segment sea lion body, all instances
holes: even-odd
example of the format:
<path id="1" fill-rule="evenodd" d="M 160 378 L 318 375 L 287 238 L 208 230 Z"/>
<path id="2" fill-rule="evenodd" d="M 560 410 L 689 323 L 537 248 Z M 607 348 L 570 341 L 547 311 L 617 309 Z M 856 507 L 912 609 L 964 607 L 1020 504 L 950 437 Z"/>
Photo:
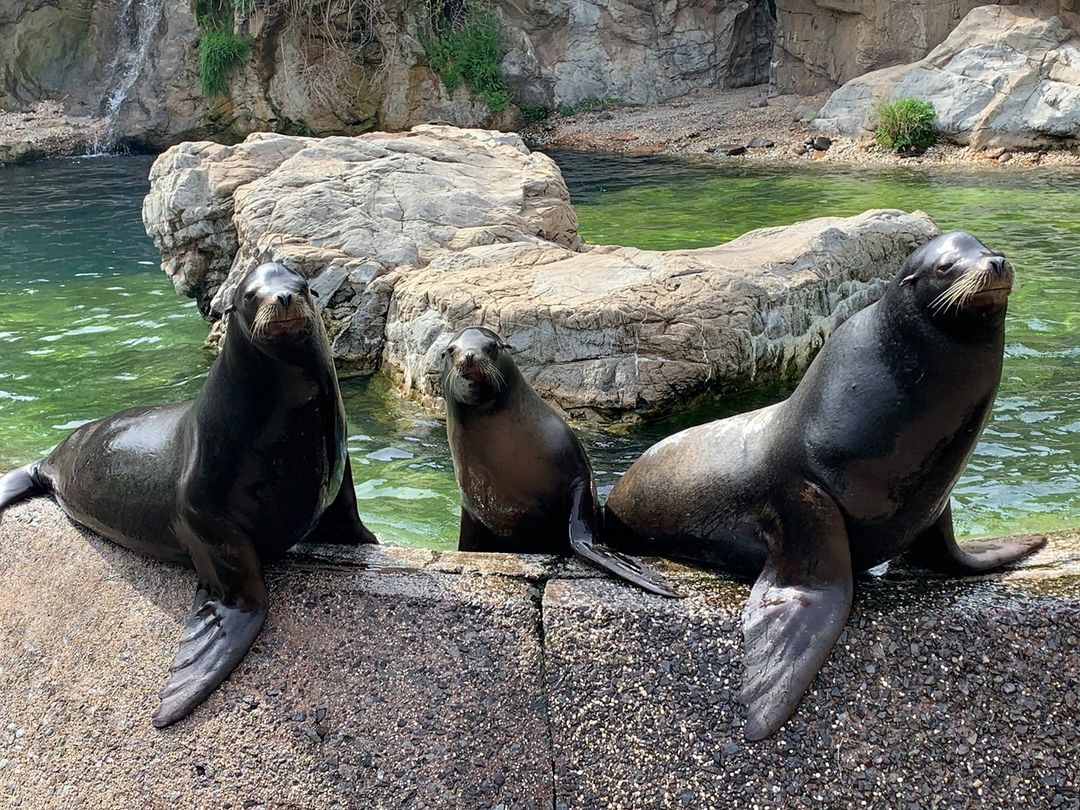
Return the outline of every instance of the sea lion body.
<path id="1" fill-rule="evenodd" d="M 1001 374 L 1006 300 L 1014 278 L 1008 262 L 966 233 L 942 234 L 910 256 L 880 301 L 854 315 L 831 335 L 792 395 L 782 403 L 680 432 L 651 447 L 616 484 L 606 505 L 610 541 L 624 550 L 658 554 L 720 567 L 757 580 L 744 614 L 747 736 L 755 740 L 773 733 L 791 714 L 843 628 L 851 603 L 853 575 L 903 554 L 920 565 L 960 573 L 982 572 L 1019 559 L 1040 547 L 1045 538 L 1034 537 L 961 548 L 955 542 L 949 498 L 989 418 Z"/>
<path id="2" fill-rule="evenodd" d="M 29 495 L 51 492 L 70 518 L 120 545 L 146 556 L 193 567 L 200 578 L 196 601 L 154 721 L 160 728 L 182 718 L 204 699 L 239 662 L 262 626 L 268 604 L 260 566 L 304 539 L 332 542 L 375 542 L 357 514 L 346 444 L 346 420 L 326 335 L 312 302 L 306 280 L 279 264 L 265 264 L 252 270 L 237 289 L 224 344 L 199 395 L 192 402 L 127 410 L 76 429 L 47 458 L 0 478 L 0 507 Z"/>
<path id="3" fill-rule="evenodd" d="M 508 347 L 497 333 L 482 327 L 468 327 L 454 335 L 444 352 L 443 393 L 447 408 L 447 431 L 462 502 L 459 550 L 562 554 L 573 552 L 611 573 L 652 592 L 668 596 L 677 595 L 660 574 L 598 543 L 601 517 L 592 470 L 582 444 L 560 415 L 532 389 L 510 357 Z"/>

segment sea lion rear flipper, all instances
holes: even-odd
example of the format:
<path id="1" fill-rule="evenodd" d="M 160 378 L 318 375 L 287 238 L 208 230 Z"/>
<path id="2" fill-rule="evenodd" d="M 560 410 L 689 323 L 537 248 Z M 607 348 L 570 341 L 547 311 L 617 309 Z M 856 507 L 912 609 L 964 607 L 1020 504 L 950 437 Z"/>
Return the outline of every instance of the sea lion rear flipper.
<path id="1" fill-rule="evenodd" d="M 743 612 L 744 658 L 745 671 L 742 700 L 747 707 L 747 721 L 744 732 L 748 740 L 759 740 L 771 735 L 790 717 L 823 664 L 844 627 L 851 607 L 853 587 L 850 553 L 843 517 L 832 499 L 814 484 L 805 484 L 802 498 L 787 510 L 781 510 L 781 537 L 770 541 L 767 559 Z"/>
<path id="2" fill-rule="evenodd" d="M 571 492 L 571 507 L 569 527 L 570 547 L 575 554 L 601 569 L 652 593 L 671 598 L 681 598 L 685 596 L 677 591 L 663 575 L 641 562 L 595 541 L 594 527 L 597 521 L 597 514 L 591 482 L 579 481 L 573 485 Z"/>
<path id="3" fill-rule="evenodd" d="M 0 510 L 12 504 L 37 494 L 42 494 L 47 491 L 38 479 L 35 469 L 38 463 L 33 463 L 12 471 L 0 477 Z"/>
<path id="4" fill-rule="evenodd" d="M 915 542 L 905 554 L 905 559 L 912 565 L 944 573 L 959 574 L 976 574 L 989 572 L 1018 561 L 1041 549 L 1047 542 L 1046 535 L 1026 535 L 988 540 L 966 542 L 961 546 L 955 539 L 951 509 L 951 505 L 947 505 L 941 516 L 934 525 L 916 537 Z"/>
<path id="5" fill-rule="evenodd" d="M 377 538 L 364 524 L 359 515 L 351 469 L 351 460 L 346 456 L 344 475 L 337 496 L 324 512 L 316 525 L 306 537 L 304 542 L 313 543 L 350 545 L 365 544 L 378 544 Z"/>

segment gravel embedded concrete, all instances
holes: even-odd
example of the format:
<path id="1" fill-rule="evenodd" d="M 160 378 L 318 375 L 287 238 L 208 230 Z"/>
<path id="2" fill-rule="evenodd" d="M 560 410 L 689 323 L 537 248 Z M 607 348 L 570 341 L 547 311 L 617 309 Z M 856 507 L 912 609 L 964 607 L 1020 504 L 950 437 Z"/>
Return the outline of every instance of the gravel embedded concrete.
<path id="1" fill-rule="evenodd" d="M 970 581 L 920 578 L 902 569 L 862 581 L 848 628 L 793 720 L 773 739 L 748 745 L 741 733 L 739 615 L 748 585 L 666 564 L 690 597 L 676 602 L 639 593 L 572 562 L 541 556 L 471 555 L 385 547 L 355 550 L 305 546 L 267 573 L 273 608 L 266 628 L 238 670 L 192 717 L 162 732 L 148 722 L 193 591 L 191 573 L 141 559 L 75 528 L 49 499 L 39 499 L 4 511 L 0 534 L 0 806 L 363 808 L 440 807 L 1065 807 L 1080 807 L 1076 762 L 1080 760 L 1080 531 L 1054 535 L 1050 548 L 1011 574 Z"/>

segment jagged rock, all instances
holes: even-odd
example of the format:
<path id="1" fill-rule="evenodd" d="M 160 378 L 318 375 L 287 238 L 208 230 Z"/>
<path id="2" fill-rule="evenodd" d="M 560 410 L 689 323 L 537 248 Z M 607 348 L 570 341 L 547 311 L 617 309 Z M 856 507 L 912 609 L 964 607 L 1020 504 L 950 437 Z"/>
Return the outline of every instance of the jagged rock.
<path id="1" fill-rule="evenodd" d="M 747 148 L 757 149 L 770 148 L 775 145 L 772 140 L 758 136 L 753 138 L 746 144 Z"/>
<path id="2" fill-rule="evenodd" d="M 450 333 L 466 324 L 482 322 L 498 330 L 508 340 L 525 375 L 543 396 L 576 415 L 622 416 L 668 411 L 705 390 L 736 391 L 770 383 L 804 369 L 827 335 L 848 315 L 874 300 L 908 253 L 938 232 L 926 214 L 874 210 L 852 218 L 820 218 L 785 227 L 756 230 L 719 247 L 661 252 L 606 246 L 581 253 L 534 241 L 486 245 L 440 256 L 423 269 L 408 273 L 394 289 L 387 322 L 386 365 L 406 388 L 427 396 L 436 396 L 440 354 Z"/>
<path id="3" fill-rule="evenodd" d="M 796 123 L 806 123 L 811 121 L 816 118 L 818 114 L 818 110 L 806 105 L 801 104 L 796 106 L 792 112 L 792 120 Z"/>
<path id="4" fill-rule="evenodd" d="M 919 62 L 876 71 L 848 82 L 833 94 L 813 124 L 829 133 L 863 134 L 877 126 L 876 104 L 879 100 L 912 97 L 929 100 L 934 104 L 937 130 L 959 144 L 1024 146 L 1080 139 L 1080 35 L 1063 25 L 1058 17 L 1041 14 L 1030 7 L 990 5 L 973 9 L 947 39 Z"/>
<path id="5" fill-rule="evenodd" d="M 832 89 L 868 72 L 921 59 L 944 40 L 969 11 L 985 4 L 985 0 L 951 0 L 947 2 L 895 2 L 891 0 L 776 0 L 777 32 L 773 56 L 774 83 L 780 92 L 808 94 Z M 1057 14 L 1074 27 L 1080 22 L 1080 7 L 1075 0 L 1035 0 L 1034 5 L 1046 16 Z"/>
<path id="6" fill-rule="evenodd" d="M 832 143 L 830 138 L 823 136 L 817 136 L 810 141 L 808 145 L 812 146 L 814 150 L 826 151 L 831 147 Z"/>

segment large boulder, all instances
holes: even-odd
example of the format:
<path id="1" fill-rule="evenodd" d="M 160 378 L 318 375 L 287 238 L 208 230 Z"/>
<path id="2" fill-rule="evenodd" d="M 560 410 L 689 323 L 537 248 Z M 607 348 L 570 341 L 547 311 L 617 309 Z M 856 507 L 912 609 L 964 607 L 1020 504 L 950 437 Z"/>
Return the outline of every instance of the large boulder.
<path id="1" fill-rule="evenodd" d="M 572 250 L 580 248 L 576 217 L 559 170 L 550 158 L 528 150 L 517 135 L 440 126 L 420 126 L 405 134 L 378 133 L 321 140 L 257 133 L 232 148 L 209 142 L 179 144 L 162 155 L 151 170 L 151 189 L 142 207 L 146 230 L 162 254 L 162 266 L 179 293 L 196 298 L 204 315 L 218 317 L 236 282 L 253 266 L 266 259 L 286 262 L 315 280 L 327 309 L 336 357 L 359 371 L 375 369 L 381 352 L 383 327 L 393 283 L 411 268 L 424 266 L 440 253 L 495 242 L 535 239 Z"/>
<path id="2" fill-rule="evenodd" d="M 991 5 L 973 9 L 946 40 L 918 62 L 875 71 L 848 82 L 833 94 L 813 124 L 823 131 L 836 134 L 860 135 L 877 126 L 876 104 L 882 100 L 912 97 L 930 100 L 935 106 L 937 130 L 956 142 L 978 146 L 1021 146 L 1080 141 L 1080 34 L 1064 25 L 1059 17 L 1041 13 L 1030 7 Z"/>
<path id="3" fill-rule="evenodd" d="M 451 330 L 480 320 L 501 329 L 517 348 L 519 361 L 540 392 L 569 411 L 593 411 L 611 415 L 669 410 L 685 398 L 709 389 L 743 390 L 801 372 L 838 321 L 875 298 L 906 255 L 937 232 L 926 215 L 883 210 L 848 219 L 832 218 L 754 232 L 721 247 L 682 251 L 652 252 L 622 247 L 584 247 L 577 231 L 577 220 L 558 166 L 544 154 L 530 153 L 517 135 L 424 125 L 398 136 L 383 133 L 320 140 L 263 134 L 231 147 L 204 142 L 178 145 L 157 159 L 143 213 L 147 231 L 161 252 L 163 268 L 180 293 L 196 298 L 205 316 L 219 317 L 237 280 L 257 262 L 283 260 L 315 281 L 339 366 L 352 371 L 371 371 L 383 365 L 409 389 L 423 397 L 435 396 L 438 353 Z"/>
<path id="4" fill-rule="evenodd" d="M 408 274 L 395 288 L 388 317 L 385 361 L 406 387 L 423 395 L 436 395 L 441 352 L 452 331 L 475 322 L 494 327 L 508 340 L 524 373 L 540 394 L 576 415 L 613 416 L 664 412 L 705 391 L 731 392 L 767 385 L 802 372 L 830 332 L 849 315 L 876 299 L 908 253 L 938 232 L 926 214 L 884 210 L 847 218 L 819 218 L 785 227 L 759 229 L 718 247 L 660 252 L 609 246 L 578 252 L 539 242 L 489 245 L 440 256 L 422 270 Z"/>

